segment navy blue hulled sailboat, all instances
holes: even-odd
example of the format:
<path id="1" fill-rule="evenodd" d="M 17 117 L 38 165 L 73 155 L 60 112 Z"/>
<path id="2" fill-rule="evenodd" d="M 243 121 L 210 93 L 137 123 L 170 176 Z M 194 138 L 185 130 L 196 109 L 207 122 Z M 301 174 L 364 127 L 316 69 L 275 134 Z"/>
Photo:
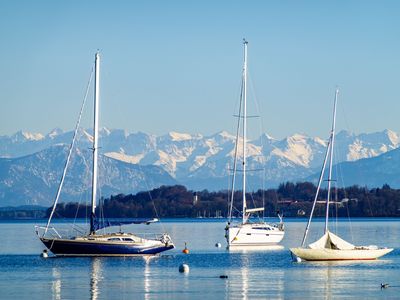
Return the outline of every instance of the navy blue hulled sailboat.
<path id="1" fill-rule="evenodd" d="M 50 227 L 50 223 L 56 208 L 75 141 L 80 122 L 84 104 L 82 106 L 76 126 L 73 139 L 69 149 L 68 155 L 54 204 L 46 226 L 44 227 L 36 226 L 36 232 L 40 239 L 49 250 L 57 256 L 119 256 L 142 255 L 154 255 L 167 250 L 175 248 L 169 235 L 165 233 L 159 235 L 155 235 L 151 238 L 143 237 L 130 233 L 119 232 L 111 233 L 98 234 L 97 231 L 106 227 L 143 223 L 148 224 L 159 220 L 155 219 L 139 219 L 122 222 L 105 221 L 97 219 L 95 214 L 97 194 L 98 144 L 98 126 L 99 82 L 100 58 L 99 53 L 95 54 L 95 75 L 94 98 L 94 124 L 93 149 L 92 197 L 89 233 L 71 236 L 62 236 L 54 227 Z"/>

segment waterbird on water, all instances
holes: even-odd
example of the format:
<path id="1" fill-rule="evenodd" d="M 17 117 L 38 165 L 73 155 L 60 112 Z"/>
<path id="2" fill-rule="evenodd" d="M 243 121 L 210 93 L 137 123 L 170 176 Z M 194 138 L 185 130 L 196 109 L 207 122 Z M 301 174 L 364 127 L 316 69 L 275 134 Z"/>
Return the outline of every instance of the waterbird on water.
<path id="1" fill-rule="evenodd" d="M 381 283 L 381 289 L 388 288 L 389 286 L 389 284 L 385 283 Z"/>

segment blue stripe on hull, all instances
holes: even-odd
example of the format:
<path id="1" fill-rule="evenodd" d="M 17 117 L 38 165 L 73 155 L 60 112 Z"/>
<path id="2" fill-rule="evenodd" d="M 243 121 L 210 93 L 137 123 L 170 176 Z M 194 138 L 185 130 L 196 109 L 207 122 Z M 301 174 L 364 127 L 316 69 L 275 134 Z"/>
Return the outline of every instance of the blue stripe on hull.
<path id="1" fill-rule="evenodd" d="M 90 243 L 53 239 L 55 240 L 41 239 L 45 246 L 53 253 L 60 256 L 65 255 L 74 256 L 107 256 L 142 255 L 153 255 L 175 248 L 171 245 L 166 245 L 146 248 L 135 245 L 108 244 L 94 243 Z"/>

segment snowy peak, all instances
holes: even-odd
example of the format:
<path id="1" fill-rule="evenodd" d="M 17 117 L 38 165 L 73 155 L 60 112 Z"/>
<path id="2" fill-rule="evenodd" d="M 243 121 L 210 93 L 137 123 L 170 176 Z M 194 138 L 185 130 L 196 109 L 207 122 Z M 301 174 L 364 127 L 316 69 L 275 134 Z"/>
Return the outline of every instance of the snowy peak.
<path id="1" fill-rule="evenodd" d="M 14 134 L 11 138 L 14 141 L 12 142 L 21 143 L 28 141 L 39 141 L 45 138 L 44 137 L 42 134 L 38 133 L 34 133 L 22 131 L 18 131 L 18 132 Z"/>
<path id="2" fill-rule="evenodd" d="M 278 140 L 275 139 L 275 138 L 266 133 L 265 133 L 261 134 L 261 135 L 258 140 L 259 141 L 263 143 L 272 143 Z"/>
<path id="3" fill-rule="evenodd" d="M 192 138 L 192 136 L 190 134 L 174 132 L 169 132 L 168 135 L 172 141 L 184 141 L 191 140 Z"/>
<path id="4" fill-rule="evenodd" d="M 49 133 L 45 136 L 48 138 L 53 139 L 58 136 L 62 134 L 63 132 L 63 130 L 59 128 L 56 128 L 54 129 Z"/>
<path id="5" fill-rule="evenodd" d="M 367 158 L 374 157 L 399 147 L 399 135 L 391 130 L 383 130 L 385 131 L 365 134 L 365 133 L 357 135 L 347 132 L 341 131 L 337 136 L 337 144 L 341 146 L 342 150 L 340 154 L 343 156 L 339 161 L 353 161 L 358 160 L 363 158 Z"/>
<path id="6" fill-rule="evenodd" d="M 236 138 L 237 137 L 231 134 L 226 131 L 221 131 L 217 133 L 206 138 L 207 140 L 211 140 L 219 143 L 223 143 L 235 141 Z"/>
<path id="7" fill-rule="evenodd" d="M 44 137 L 45 136 L 39 133 L 34 133 L 24 132 L 22 133 L 23 135 L 27 140 L 36 141 L 42 140 Z"/>
<path id="8" fill-rule="evenodd" d="M 232 164 L 235 151 L 235 135 L 225 131 L 206 136 L 199 134 L 193 134 L 173 132 L 160 136 L 153 135 L 142 132 L 128 133 L 124 130 L 101 128 L 99 142 L 100 152 L 110 158 L 131 164 L 159 166 L 180 182 L 184 184 L 190 179 L 192 183 L 200 180 L 212 184 L 217 178 L 221 180 L 229 174 Z M 258 138 L 247 142 L 247 149 L 249 169 L 266 169 L 266 180 L 270 182 L 278 182 L 290 180 L 298 180 L 311 174 L 321 166 L 327 146 L 327 138 L 311 137 L 305 134 L 294 134 L 282 139 L 276 139 L 265 133 Z M 336 135 L 335 152 L 335 163 L 354 161 L 364 158 L 370 158 L 375 157 L 399 147 L 400 143 L 399 134 L 390 130 L 385 130 L 381 132 L 357 134 L 346 131 L 341 131 Z M 13 158 L 28 155 L 48 148 L 56 144 L 69 145 L 72 139 L 73 131 L 65 132 L 56 129 L 45 136 L 38 134 L 28 134 L 21 131 L 10 137 L 4 136 L 0 137 L 0 157 L 6 157 Z M 77 147 L 83 152 L 89 148 L 92 141 L 91 129 L 87 130 L 80 128 L 78 134 Z M 237 154 L 241 155 L 242 151 L 239 146 Z"/>
<path id="9" fill-rule="evenodd" d="M 3 175 L 0 179 L 0 206 L 30 205 L 39 205 L 50 206 L 54 198 L 61 176 L 69 147 L 65 145 L 54 145 L 43 150 L 24 157 L 11 159 L 0 159 L 0 171 Z M 173 185 L 177 183 L 170 175 L 160 168 L 153 166 L 140 166 L 123 162 L 101 155 L 99 155 L 99 172 L 98 183 L 104 197 L 121 193 L 127 194 L 146 190 L 163 185 Z M 91 187 L 91 152 L 88 148 L 78 149 L 73 152 L 61 195 L 60 201 L 81 201 L 86 198 Z"/>
<path id="10" fill-rule="evenodd" d="M 383 132 L 385 132 L 390 142 L 394 145 L 396 146 L 394 147 L 398 147 L 400 140 L 399 134 L 398 134 L 391 130 L 386 130 Z"/>

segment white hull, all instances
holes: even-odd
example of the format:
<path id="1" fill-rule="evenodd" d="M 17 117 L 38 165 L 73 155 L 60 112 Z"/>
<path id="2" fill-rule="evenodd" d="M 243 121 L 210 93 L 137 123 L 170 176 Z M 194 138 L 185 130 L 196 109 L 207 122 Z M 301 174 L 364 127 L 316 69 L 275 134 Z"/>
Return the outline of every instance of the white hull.
<path id="1" fill-rule="evenodd" d="M 328 248 L 322 249 L 294 248 L 289 249 L 296 258 L 299 262 L 298 257 L 300 260 L 311 261 L 333 261 L 356 260 L 374 260 L 382 256 L 387 254 L 393 250 L 393 249 L 388 248 L 370 249 L 361 247 L 360 248 L 350 249 L 326 249 Z"/>
<path id="2" fill-rule="evenodd" d="M 226 236 L 228 247 L 243 246 L 268 246 L 278 244 L 282 240 L 284 236 L 284 232 L 282 227 L 264 223 L 249 224 L 228 225 L 226 228 Z"/>

